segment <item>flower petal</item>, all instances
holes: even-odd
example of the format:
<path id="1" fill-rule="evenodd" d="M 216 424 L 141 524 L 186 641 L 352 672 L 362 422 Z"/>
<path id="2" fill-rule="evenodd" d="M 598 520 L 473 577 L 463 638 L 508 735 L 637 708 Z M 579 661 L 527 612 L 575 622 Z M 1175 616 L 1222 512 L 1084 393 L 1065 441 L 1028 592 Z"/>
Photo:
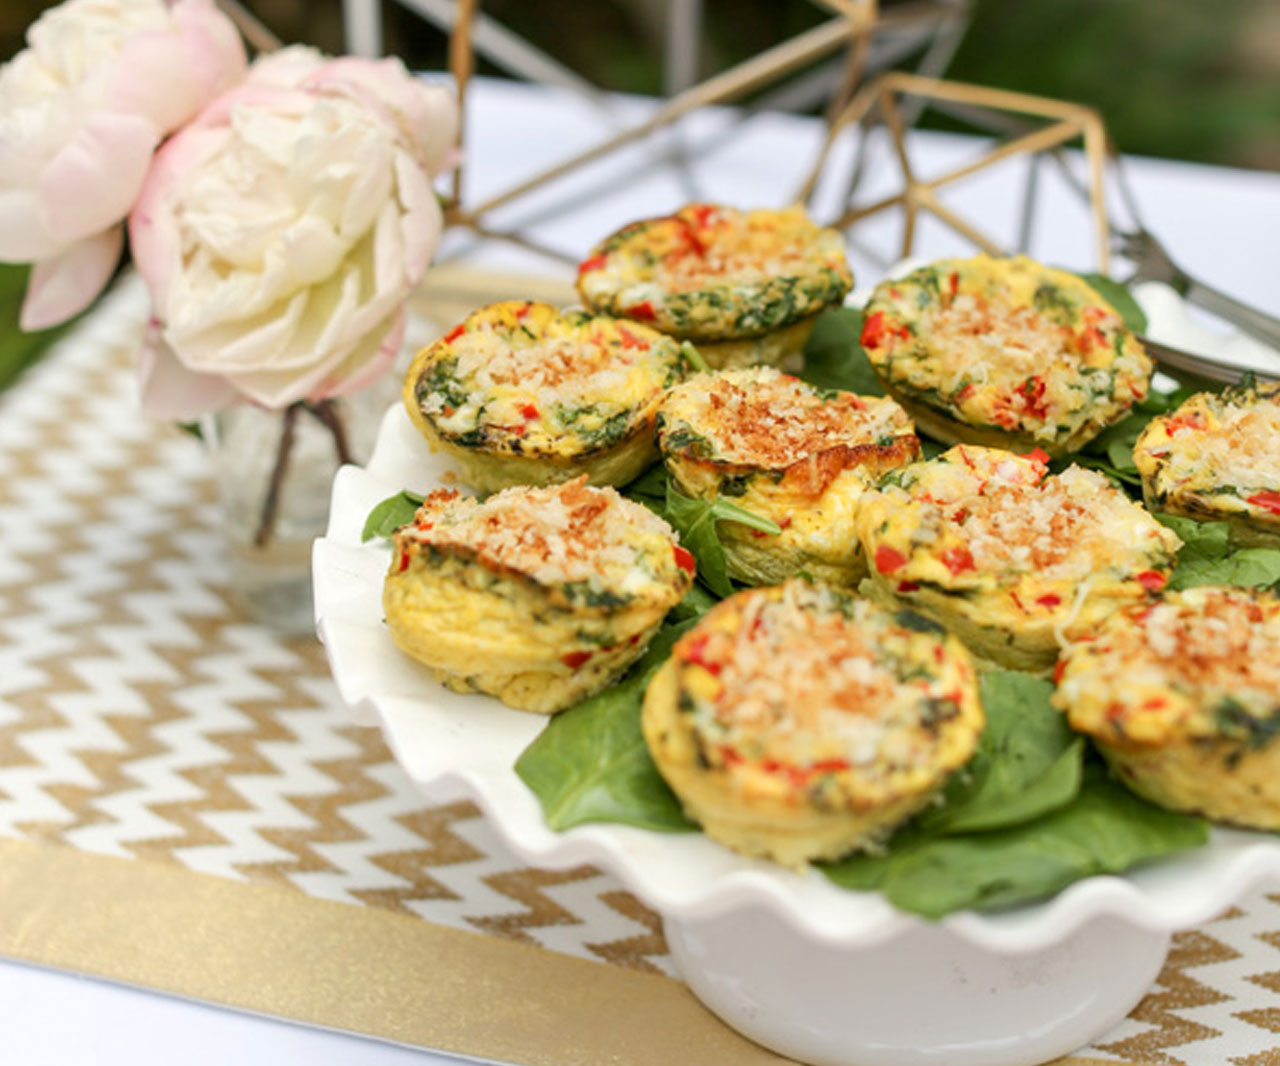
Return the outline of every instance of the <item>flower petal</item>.
<path id="1" fill-rule="evenodd" d="M 141 117 L 100 112 L 89 117 L 76 137 L 55 155 L 43 173 L 39 191 L 41 214 L 51 235 L 65 243 L 102 231 L 125 218 L 138 196 L 159 137 L 149 122 Z"/>
<path id="2" fill-rule="evenodd" d="M 30 188 L 0 188 L 0 262 L 25 263 L 47 258 L 57 254 L 63 244 L 51 236 L 43 222 L 37 197 Z"/>
<path id="3" fill-rule="evenodd" d="M 232 87 L 242 78 L 248 63 L 243 43 L 233 23 L 208 0 L 180 0 L 172 8 L 173 28 L 136 33 L 123 44 L 114 66 L 110 95 L 114 110 L 146 117 L 160 133 L 168 133 L 186 122 L 219 93 Z"/>
<path id="4" fill-rule="evenodd" d="M 220 376 L 199 374 L 188 369 L 178 360 L 154 323 L 148 329 L 139 355 L 139 366 L 142 408 L 150 415 L 159 418 L 182 421 L 194 420 L 205 414 L 225 408 L 242 398 L 226 379 Z"/>
<path id="5" fill-rule="evenodd" d="M 32 271 L 20 316 L 20 328 L 25 331 L 35 331 L 62 323 L 90 305 L 108 283 L 118 262 L 123 244 L 123 225 L 116 225 L 101 233 L 74 243 L 59 255 L 36 263 Z"/>

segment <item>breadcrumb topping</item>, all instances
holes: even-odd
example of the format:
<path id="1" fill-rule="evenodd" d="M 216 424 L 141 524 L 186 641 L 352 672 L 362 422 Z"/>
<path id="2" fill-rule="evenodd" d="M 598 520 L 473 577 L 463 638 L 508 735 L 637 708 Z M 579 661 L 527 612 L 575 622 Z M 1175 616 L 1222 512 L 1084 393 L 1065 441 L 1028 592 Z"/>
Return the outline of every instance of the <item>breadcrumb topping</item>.
<path id="1" fill-rule="evenodd" d="M 1280 489 L 1280 386 L 1264 387 L 1246 395 L 1197 394 L 1172 413 L 1155 419 L 1137 446 L 1162 461 L 1161 488 L 1171 489 L 1184 484 L 1202 489 L 1230 487 L 1244 492 Z"/>
<path id="2" fill-rule="evenodd" d="M 913 433 L 912 421 L 893 400 L 865 398 L 847 392 L 819 390 L 798 379 L 767 367 L 702 376 L 672 390 L 663 407 L 712 442 L 718 460 L 765 469 L 783 469 L 825 450 L 844 445 L 866 445 Z"/>
<path id="3" fill-rule="evenodd" d="M 542 488 L 515 487 L 503 490 L 481 501 L 449 489 L 436 490 L 424 499 L 413 520 L 396 535 L 407 544 L 464 552 L 490 568 L 523 573 L 546 587 L 587 581 L 595 589 L 633 597 L 652 585 L 668 587 L 681 578 L 675 555 L 675 534 L 668 524 L 644 507 L 623 498 L 614 489 L 590 487 L 583 476 L 565 484 Z"/>
<path id="4" fill-rule="evenodd" d="M 815 247 L 820 231 L 801 211 L 742 211 L 718 206 L 695 204 L 681 209 L 669 220 L 670 233 L 663 234 L 669 247 L 656 266 L 655 279 L 670 293 L 699 289 L 709 277 L 718 281 L 752 281 L 782 275 L 797 275 L 813 269 L 813 260 L 822 256 Z"/>
<path id="5" fill-rule="evenodd" d="M 681 364 L 676 343 L 642 325 L 599 318 L 561 314 L 547 304 L 511 302 L 479 310 L 440 343 L 444 348 L 428 370 L 419 394 L 420 407 L 442 432 L 457 437 L 481 429 L 538 440 L 568 433 L 591 435 L 619 416 L 637 422 L 655 407 L 662 389 Z"/>
<path id="6" fill-rule="evenodd" d="M 910 497 L 920 505 L 918 539 L 957 538 L 970 555 L 965 566 L 952 566 L 953 572 L 989 573 L 994 572 L 1034 573 L 1043 580 L 1084 580 L 1102 563 L 1120 568 L 1143 569 L 1153 551 L 1176 550 L 1176 538 L 1109 483 L 1103 474 L 1073 465 L 1059 475 L 1050 475 L 1041 461 L 996 450 L 961 445 L 929 464 L 933 476 L 921 475 Z"/>
<path id="7" fill-rule="evenodd" d="M 926 404 L 970 424 L 1055 442 L 1092 428 L 1092 435 L 1146 395 L 1153 364 L 1125 326 L 1122 317 L 1080 278 L 1021 257 L 1007 259 L 979 256 L 965 260 L 944 260 L 878 286 L 865 310 L 862 342 L 873 364 L 891 383 Z"/>
<path id="8" fill-rule="evenodd" d="M 1195 738 L 1227 737 L 1256 747 L 1270 742 L 1280 711 L 1280 599 L 1272 592 L 1226 586 L 1202 586 L 1164 594 L 1157 603 L 1126 608 L 1112 616 L 1091 639 L 1070 644 L 1060 662 L 1054 704 L 1069 713 L 1072 725 L 1110 743 L 1165 744 Z"/>
<path id="9" fill-rule="evenodd" d="M 909 641 L 927 639 L 894 622 L 892 616 L 872 603 L 803 581 L 792 581 L 776 589 L 742 594 L 718 608 L 678 645 L 676 655 L 687 666 L 701 667 L 714 681 L 696 687 L 701 699 L 695 713 L 700 731 L 724 761 L 771 759 L 796 768 L 824 764 L 827 769 L 875 768 L 876 772 L 921 765 L 938 741 L 929 724 L 955 713 L 960 696 L 953 671 L 946 682 L 940 635 L 913 657 L 906 652 Z M 947 710 L 939 712 L 937 701 L 945 701 Z"/>
<path id="10" fill-rule="evenodd" d="M 1115 625 L 1106 636 L 1116 672 L 1124 674 L 1152 663 L 1172 681 L 1201 690 L 1254 689 L 1280 703 L 1280 602 L 1271 597 L 1264 601 L 1247 590 L 1222 587 L 1204 587 L 1169 594 L 1156 607 L 1131 613 L 1132 625 Z"/>

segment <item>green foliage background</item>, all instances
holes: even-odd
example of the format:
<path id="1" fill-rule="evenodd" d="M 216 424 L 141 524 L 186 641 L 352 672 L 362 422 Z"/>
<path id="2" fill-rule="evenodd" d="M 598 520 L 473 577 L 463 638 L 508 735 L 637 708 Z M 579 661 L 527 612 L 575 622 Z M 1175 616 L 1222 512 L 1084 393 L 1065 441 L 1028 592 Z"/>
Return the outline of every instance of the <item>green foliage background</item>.
<path id="1" fill-rule="evenodd" d="M 1280 2 L 1270 0 L 973 0 L 971 24 L 948 75 L 962 80 L 1078 101 L 1098 107 L 1122 150 L 1134 153 L 1280 171 Z M 481 9 L 601 86 L 650 94 L 660 91 L 663 23 L 669 0 L 596 0 L 586 4 L 559 0 L 483 0 Z M 702 71 L 709 74 L 829 17 L 811 0 L 706 0 Z M 243 0 L 283 40 L 311 43 L 333 53 L 343 50 L 342 0 Z M 387 50 L 417 67 L 441 68 L 445 60 L 444 36 L 394 1 L 383 4 Z M 19 48 L 24 27 L 47 5 L 36 0 L 6 0 L 0 7 L 0 57 Z M 880 0 L 886 11 L 905 0 Z"/>

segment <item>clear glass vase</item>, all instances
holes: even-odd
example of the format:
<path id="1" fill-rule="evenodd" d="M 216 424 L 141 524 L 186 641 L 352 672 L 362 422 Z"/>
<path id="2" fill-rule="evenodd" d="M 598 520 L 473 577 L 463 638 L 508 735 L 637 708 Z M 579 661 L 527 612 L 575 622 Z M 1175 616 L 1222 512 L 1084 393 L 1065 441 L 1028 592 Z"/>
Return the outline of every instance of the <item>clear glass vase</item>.
<path id="1" fill-rule="evenodd" d="M 395 396 L 396 386 L 385 381 L 352 395 L 319 402 L 299 402 L 282 409 L 268 409 L 249 404 L 238 405 L 205 419 L 201 429 L 212 458 L 224 532 L 230 556 L 230 591 L 251 618 L 289 635 L 309 633 L 313 628 L 310 555 L 313 542 L 327 527 L 331 487 L 336 470 L 345 462 L 367 463 L 381 416 Z"/>

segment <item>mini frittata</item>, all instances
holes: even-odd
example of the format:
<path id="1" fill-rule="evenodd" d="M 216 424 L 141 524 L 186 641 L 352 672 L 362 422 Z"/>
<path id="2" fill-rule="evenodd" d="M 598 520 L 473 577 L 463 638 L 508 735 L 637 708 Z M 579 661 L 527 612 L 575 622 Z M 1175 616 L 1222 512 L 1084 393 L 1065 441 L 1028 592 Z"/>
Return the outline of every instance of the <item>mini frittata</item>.
<path id="1" fill-rule="evenodd" d="M 1271 592 L 1231 587 L 1202 586 L 1163 595 L 1155 603 L 1132 606 L 1109 617 L 1092 641 L 1070 645 L 1060 662 L 1054 702 L 1075 729 L 1088 734 L 1126 785 L 1158 805 L 1245 827 L 1280 830 L 1280 598 Z"/>
<path id="2" fill-rule="evenodd" d="M 642 730 L 656 765 L 689 814 L 713 838 L 742 854 L 767 857 L 788 866 L 881 847 L 896 827 L 930 801 L 953 771 L 970 760 L 985 723 L 972 664 L 965 647 L 938 627 L 910 611 L 892 612 L 840 590 L 795 579 L 783 585 L 741 592 L 719 603 L 676 643 L 671 657 L 650 682 L 642 708 Z"/>
<path id="3" fill-rule="evenodd" d="M 946 443 L 973 443 L 1023 450 L 1038 446 L 1055 456 L 1072 454 L 1147 395 L 1153 363 L 1117 312 L 1084 279 L 1023 257 L 1003 258 L 981 255 L 965 260 L 943 260 L 877 286 L 865 309 L 861 344 L 887 390 L 900 400 L 922 430 Z"/>
<path id="4" fill-rule="evenodd" d="M 1073 465 L 1058 475 L 1049 475 L 1044 454 L 1018 455 L 998 449 L 960 444 L 936 458 L 889 473 L 863 500 L 856 525 L 869 562 L 872 586 L 878 596 L 913 606 L 955 632 L 975 653 L 1004 667 L 1034 670 L 1053 666 L 1060 641 L 1089 632 L 1118 607 L 1145 600 L 1166 585 L 1181 543 L 1178 537 L 1096 472 Z"/>
<path id="5" fill-rule="evenodd" d="M 430 668 L 436 679 L 457 692 L 485 692 L 518 709 L 547 714 L 569 706 L 614 682 L 645 649 L 667 611 L 682 599 L 693 581 L 695 562 L 663 520 L 609 488 L 592 488 L 583 477 L 559 486 L 508 488 L 482 501 L 445 488 L 426 496 L 413 521 L 394 533 L 394 557 L 384 583 L 383 606 L 389 631 L 400 649 Z"/>
<path id="6" fill-rule="evenodd" d="M 717 204 L 689 204 L 672 215 L 632 223 L 602 241 L 579 267 L 578 288 L 588 308 L 651 325 L 665 333 L 700 344 L 757 338 L 797 324 L 841 303 L 852 286 L 852 274 L 845 258 L 843 240 L 838 231 L 817 227 L 799 206 L 781 210 L 741 210 Z M 756 351 L 759 359 L 778 360 L 801 348 L 808 334 L 807 326 Z M 745 348 L 715 350 L 702 353 L 711 365 L 738 365 Z"/>
<path id="7" fill-rule="evenodd" d="M 1134 460 L 1142 479 L 1145 503 L 1152 509 L 1203 520 L 1224 521 L 1230 524 L 1232 542 L 1240 546 L 1280 547 L 1280 383 L 1249 383 L 1212 393 L 1200 393 L 1189 398 L 1173 412 L 1150 420 L 1135 444 Z"/>
<path id="8" fill-rule="evenodd" d="M 774 521 L 782 530 L 775 536 L 729 520 L 718 524 L 729 575 L 748 584 L 771 584 L 803 571 L 819 581 L 851 585 L 866 575 L 866 563 L 853 525 L 863 493 L 885 472 L 917 459 L 921 449 L 909 418 L 893 400 L 816 387 L 771 368 L 753 368 L 698 375 L 671 389 L 660 407 L 657 420 L 659 448 L 669 474 L 682 492 L 699 500 L 726 497 L 751 512 Z"/>
<path id="9" fill-rule="evenodd" d="M 546 303 L 513 301 L 480 308 L 416 357 L 406 375 L 402 399 L 411 419 L 431 444 L 458 458 L 468 482 L 482 493 L 517 484 L 551 484 L 587 474 L 594 485 L 623 485 L 657 459 L 653 435 L 654 418 L 664 390 L 684 377 L 685 363 L 676 341 L 646 326 L 579 312 L 561 312 Z"/>

